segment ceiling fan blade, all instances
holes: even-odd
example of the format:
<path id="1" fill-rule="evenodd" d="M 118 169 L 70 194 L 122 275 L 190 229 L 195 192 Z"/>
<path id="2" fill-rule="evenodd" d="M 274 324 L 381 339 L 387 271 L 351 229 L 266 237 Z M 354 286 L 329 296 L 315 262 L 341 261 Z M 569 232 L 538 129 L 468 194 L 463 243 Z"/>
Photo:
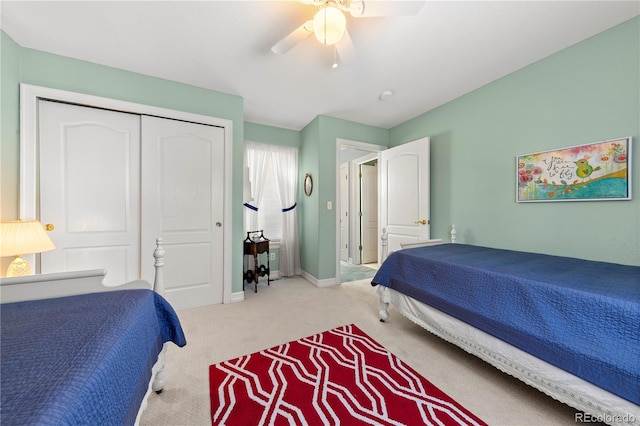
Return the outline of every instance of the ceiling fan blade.
<path id="1" fill-rule="evenodd" d="M 309 20 L 297 28 L 273 46 L 271 49 L 274 53 L 279 54 L 283 54 L 287 52 L 313 32 L 313 22 Z"/>
<path id="2" fill-rule="evenodd" d="M 343 38 L 337 43 L 335 45 L 341 64 L 346 65 L 355 61 L 356 53 L 355 47 L 349 34 L 346 29 Z"/>
<path id="3" fill-rule="evenodd" d="M 384 0 L 352 0 L 349 4 L 349 10 L 352 16 L 357 17 L 374 17 L 397 16 L 417 15 L 425 4 L 425 0 L 400 0 L 396 1 Z"/>

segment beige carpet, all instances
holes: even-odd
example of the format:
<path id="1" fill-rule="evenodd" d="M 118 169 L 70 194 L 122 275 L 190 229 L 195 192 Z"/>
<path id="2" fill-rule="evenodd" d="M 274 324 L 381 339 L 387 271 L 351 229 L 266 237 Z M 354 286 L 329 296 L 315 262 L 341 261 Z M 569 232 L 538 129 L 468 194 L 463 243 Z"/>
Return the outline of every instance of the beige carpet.
<path id="1" fill-rule="evenodd" d="M 270 286 L 261 286 L 256 293 L 246 290 L 244 302 L 178 311 L 187 339 L 187 346 L 180 348 L 170 345 L 167 355 L 168 382 L 163 393 L 150 395 L 147 408 L 140 419 L 142 425 L 210 425 L 209 410 L 208 365 L 254 352 L 346 324 L 354 323 L 364 331 L 446 393 L 491 425 L 575 425 L 574 416 L 575 410 L 552 399 L 420 328 L 404 318 L 394 308 L 390 309 L 391 318 L 385 323 L 380 323 L 378 317 L 378 298 L 368 281 L 358 281 L 327 288 L 317 288 L 302 278 L 274 280 Z"/>

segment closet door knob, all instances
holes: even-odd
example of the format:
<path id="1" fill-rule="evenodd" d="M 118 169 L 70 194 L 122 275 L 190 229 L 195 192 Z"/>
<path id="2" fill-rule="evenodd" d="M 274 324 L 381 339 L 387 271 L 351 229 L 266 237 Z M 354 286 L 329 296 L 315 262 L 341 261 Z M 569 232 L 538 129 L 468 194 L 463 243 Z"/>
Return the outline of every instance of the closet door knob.
<path id="1" fill-rule="evenodd" d="M 55 227 L 53 224 L 49 223 L 45 225 L 44 224 L 44 229 L 47 231 L 52 231 L 56 228 Z"/>
<path id="2" fill-rule="evenodd" d="M 222 223 L 220 222 L 216 222 L 216 226 L 219 227 L 223 226 L 222 225 Z"/>

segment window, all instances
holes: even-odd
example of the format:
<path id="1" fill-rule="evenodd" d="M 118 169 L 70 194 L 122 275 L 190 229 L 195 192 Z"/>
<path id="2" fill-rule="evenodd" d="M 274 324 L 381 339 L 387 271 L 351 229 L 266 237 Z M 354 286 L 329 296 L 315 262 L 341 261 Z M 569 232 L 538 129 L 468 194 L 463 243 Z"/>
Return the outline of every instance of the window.
<path id="1" fill-rule="evenodd" d="M 274 241 L 282 240 L 282 228 L 283 224 L 282 205 L 277 182 L 273 150 L 294 149 L 297 157 L 297 149 L 252 142 L 245 142 L 245 164 L 247 172 L 244 178 L 245 182 L 245 207 L 244 222 L 245 232 L 256 230 L 263 230 L 266 237 Z"/>
<path id="2" fill-rule="evenodd" d="M 271 240 L 280 240 L 282 236 L 282 210 L 273 168 L 273 162 L 271 158 L 271 153 L 268 153 L 266 163 L 262 199 L 258 208 L 258 229 L 264 230 L 264 235 Z"/>
<path id="3" fill-rule="evenodd" d="M 279 250 L 279 275 L 284 276 L 292 276 L 301 274 L 296 202 L 298 175 L 298 149 L 293 147 L 245 142 L 245 169 L 244 186 L 245 212 L 244 217 L 245 231 L 263 230 L 266 237 L 277 242 Z M 247 260 L 245 256 L 245 267 Z"/>

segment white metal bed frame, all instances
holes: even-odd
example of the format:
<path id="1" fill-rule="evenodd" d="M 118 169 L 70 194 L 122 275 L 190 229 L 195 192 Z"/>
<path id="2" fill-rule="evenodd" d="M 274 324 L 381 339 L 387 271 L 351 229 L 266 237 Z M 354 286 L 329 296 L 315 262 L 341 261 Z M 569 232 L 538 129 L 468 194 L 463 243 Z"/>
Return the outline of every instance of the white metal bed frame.
<path id="1" fill-rule="evenodd" d="M 377 292 L 380 298 L 380 321 L 384 322 L 389 318 L 388 307 L 392 303 L 403 316 L 430 332 L 443 339 L 482 359 L 502 371 L 520 380 L 559 401 L 588 414 L 595 420 L 612 425 L 629 426 L 640 426 L 640 406 L 600 388 L 593 384 L 548 363 L 466 323 L 388 287 L 378 286 Z M 422 246 L 441 244 L 442 240 L 429 240 L 401 245 L 403 249 Z M 452 227 L 452 242 L 455 243 L 455 227 Z"/>
<path id="2" fill-rule="evenodd" d="M 132 289 L 151 289 L 164 297 L 164 288 L 163 271 L 165 251 L 162 246 L 162 238 L 156 238 L 156 245 L 153 255 L 155 259 L 154 265 L 155 271 L 153 284 L 142 280 L 138 280 L 114 286 L 106 286 L 102 283 L 107 273 L 106 269 L 45 274 L 5 278 L 0 281 L 0 299 L 2 303 L 37 300 L 101 292 Z M 148 396 L 153 392 L 161 393 L 169 378 L 164 370 L 165 362 L 165 355 L 167 343 L 165 343 L 153 367 L 149 386 L 138 412 L 135 424 L 139 423 L 142 414 L 147 405 Z"/>

